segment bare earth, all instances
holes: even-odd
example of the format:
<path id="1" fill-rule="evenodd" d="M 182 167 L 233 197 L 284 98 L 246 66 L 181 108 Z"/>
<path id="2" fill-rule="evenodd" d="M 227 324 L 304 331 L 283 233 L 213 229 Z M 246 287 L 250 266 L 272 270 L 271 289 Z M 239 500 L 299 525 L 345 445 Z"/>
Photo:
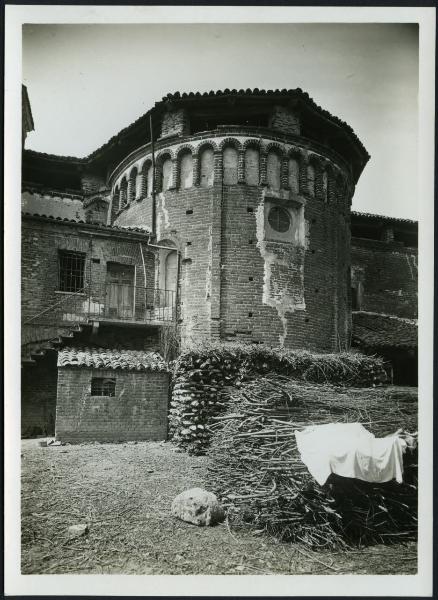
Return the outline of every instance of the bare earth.
<path id="1" fill-rule="evenodd" d="M 207 457 L 191 457 L 177 452 L 171 443 L 86 444 L 41 448 L 36 440 L 23 440 L 22 445 L 22 574 L 176 574 L 238 575 L 299 574 L 412 574 L 417 570 L 417 544 L 375 547 L 345 552 L 315 553 L 301 546 L 279 543 L 274 539 L 244 531 L 231 531 L 227 522 L 213 528 L 199 528 L 173 518 L 169 508 L 174 497 L 183 490 L 197 486 L 208 488 Z M 86 522 L 89 527 L 88 535 L 72 540 L 68 539 L 68 526 Z"/>

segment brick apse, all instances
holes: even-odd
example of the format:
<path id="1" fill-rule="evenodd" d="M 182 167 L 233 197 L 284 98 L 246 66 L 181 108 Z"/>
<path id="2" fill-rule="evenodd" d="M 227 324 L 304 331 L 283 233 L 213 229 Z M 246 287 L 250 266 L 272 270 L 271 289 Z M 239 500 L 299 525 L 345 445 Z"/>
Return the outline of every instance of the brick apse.
<path id="1" fill-rule="evenodd" d="M 355 243 L 354 260 L 363 266 L 351 272 L 351 204 L 356 184 L 370 156 L 350 127 L 317 105 L 302 89 L 269 91 L 255 90 L 167 95 L 148 112 L 86 158 L 61 157 L 25 150 L 23 154 L 23 247 L 30 250 L 24 255 L 23 309 L 29 321 L 24 354 L 29 361 L 56 349 L 37 346 L 38 312 L 57 316 L 51 322 L 60 347 L 67 343 L 63 337 L 67 329 L 77 343 L 105 347 L 102 335 L 111 331 L 125 348 L 130 347 L 130 335 L 145 336 L 163 344 L 163 333 L 173 324 L 182 349 L 201 340 L 237 341 L 320 351 L 338 351 L 350 348 L 352 337 L 352 303 L 361 299 L 363 310 L 372 312 L 379 301 L 369 282 L 363 293 L 363 277 L 373 280 L 370 257 Z M 75 300 L 67 299 L 59 280 L 65 270 L 65 251 L 71 251 L 83 274 L 79 278 L 83 289 L 67 288 Z M 127 286 L 127 280 L 133 291 L 126 292 L 122 311 L 107 306 L 113 300 L 107 285 Z M 391 313 L 403 317 L 413 297 L 393 291 Z M 60 300 L 63 307 L 73 303 L 75 309 L 61 311 L 53 305 Z M 394 290 L 405 289 L 405 282 L 393 282 Z M 128 327 L 131 335 L 113 333 Z"/>

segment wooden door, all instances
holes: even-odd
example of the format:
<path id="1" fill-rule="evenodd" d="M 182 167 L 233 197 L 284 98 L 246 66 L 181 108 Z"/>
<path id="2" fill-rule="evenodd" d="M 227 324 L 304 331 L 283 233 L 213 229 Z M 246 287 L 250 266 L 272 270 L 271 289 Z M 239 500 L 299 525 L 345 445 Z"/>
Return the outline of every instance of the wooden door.
<path id="1" fill-rule="evenodd" d="M 134 317 L 134 289 L 135 267 L 130 265 L 124 265 L 116 263 L 107 263 L 107 270 L 106 297 L 106 308 L 107 316 L 114 318 L 127 319 Z"/>

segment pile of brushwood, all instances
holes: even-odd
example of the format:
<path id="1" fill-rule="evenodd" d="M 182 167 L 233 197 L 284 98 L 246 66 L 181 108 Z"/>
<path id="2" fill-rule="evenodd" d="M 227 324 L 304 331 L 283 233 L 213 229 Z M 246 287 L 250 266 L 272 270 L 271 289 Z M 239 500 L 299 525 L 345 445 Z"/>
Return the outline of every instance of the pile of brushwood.
<path id="1" fill-rule="evenodd" d="M 227 507 L 230 521 L 235 526 L 251 526 L 258 532 L 266 531 L 281 540 L 301 542 L 311 548 L 338 548 L 376 543 L 400 542 L 417 539 L 417 451 L 407 451 L 404 457 L 404 481 L 401 485 L 394 481 L 378 484 L 332 475 L 322 487 L 314 480 L 301 460 L 296 444 L 295 431 L 309 425 L 336 422 L 359 422 L 377 437 L 393 434 L 399 427 L 414 433 L 417 429 L 417 388 L 343 388 L 295 381 L 287 377 L 272 374 L 256 378 L 238 388 L 230 389 L 229 408 L 224 414 L 214 417 L 216 430 L 209 453 L 211 460 L 209 483 Z"/>
<path id="2" fill-rule="evenodd" d="M 386 376 L 381 359 L 356 353 L 319 354 L 303 351 L 268 348 L 262 345 L 224 344 L 202 346 L 182 353 L 173 365 L 173 378 L 172 397 L 169 418 L 169 434 L 173 442 L 186 451 L 193 454 L 202 454 L 207 451 L 211 439 L 213 418 L 227 410 L 229 400 L 228 387 L 241 385 L 255 376 L 273 372 L 307 382 L 355 386 L 369 386 L 378 385 L 386 380 Z"/>

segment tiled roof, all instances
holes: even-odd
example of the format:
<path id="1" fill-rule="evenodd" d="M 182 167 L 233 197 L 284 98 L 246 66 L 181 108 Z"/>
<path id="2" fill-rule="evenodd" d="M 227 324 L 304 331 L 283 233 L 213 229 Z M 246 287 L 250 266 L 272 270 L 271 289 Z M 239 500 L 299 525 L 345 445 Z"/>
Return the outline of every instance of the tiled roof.
<path id="1" fill-rule="evenodd" d="M 351 127 L 347 123 L 316 104 L 309 94 L 300 88 L 276 90 L 266 90 L 256 88 L 252 89 L 229 89 L 206 92 L 170 93 L 154 104 L 154 107 L 141 116 L 135 121 L 112 136 L 109 140 L 86 157 L 82 158 L 63 156 L 59 156 L 26 150 L 29 156 L 42 157 L 49 160 L 54 160 L 62 162 L 87 163 L 95 159 L 108 149 L 116 145 L 120 140 L 130 134 L 139 127 L 145 127 L 145 132 L 149 132 L 149 115 L 154 116 L 155 112 L 160 111 L 167 102 L 176 102 L 226 97 L 253 97 L 290 98 L 301 100 L 310 108 L 334 124 L 341 127 L 360 149 L 366 159 L 370 158 L 369 154 Z"/>
<path id="2" fill-rule="evenodd" d="M 77 347 L 67 347 L 62 349 L 58 353 L 58 358 L 57 367 L 64 367 L 74 366 L 101 369 L 140 371 L 167 371 L 167 365 L 159 353 L 129 350 L 125 350 L 85 347 L 81 348 Z"/>
<path id="3" fill-rule="evenodd" d="M 419 222 L 414 220 L 408 219 L 398 218 L 375 214 L 369 213 L 365 213 L 356 211 L 352 211 L 351 214 L 352 219 L 356 218 L 364 218 L 368 220 L 377 221 L 395 222 L 412 224 L 416 224 Z"/>
<path id="4" fill-rule="evenodd" d="M 58 162 L 78 163 L 81 164 L 87 162 L 87 158 L 82 158 L 71 156 L 56 155 L 33 150 L 29 149 L 25 149 L 25 154 L 30 157 L 40 158 L 44 158 L 46 160 L 52 160 Z"/>
<path id="5" fill-rule="evenodd" d="M 418 343 L 417 324 L 416 320 L 405 319 L 393 316 L 362 311 L 352 312 L 353 324 L 353 342 L 359 346 L 374 348 L 385 347 L 416 348 Z"/>
<path id="6" fill-rule="evenodd" d="M 262 96 L 269 97 L 276 97 L 280 96 L 297 98 L 305 101 L 306 104 L 323 116 L 341 127 L 351 135 L 366 155 L 369 156 L 361 141 L 359 140 L 354 131 L 346 122 L 335 116 L 315 103 L 308 93 L 303 91 L 301 88 L 287 89 L 266 90 L 257 88 L 251 89 L 249 88 L 245 90 L 229 89 L 206 92 L 202 93 L 198 92 L 180 93 L 181 92 L 170 93 L 162 99 L 162 102 L 189 99 L 199 99 L 204 98 L 232 96 L 247 97 L 258 97 Z"/>
<path id="7" fill-rule="evenodd" d="M 147 226 L 142 227 L 122 226 L 108 225 L 93 223 L 87 223 L 86 221 L 79 219 L 72 219 L 59 217 L 55 217 L 50 215 L 34 213 L 22 212 L 23 216 L 60 223 L 74 224 L 105 231 L 125 232 L 129 232 L 146 234 L 150 234 L 151 230 Z"/>

